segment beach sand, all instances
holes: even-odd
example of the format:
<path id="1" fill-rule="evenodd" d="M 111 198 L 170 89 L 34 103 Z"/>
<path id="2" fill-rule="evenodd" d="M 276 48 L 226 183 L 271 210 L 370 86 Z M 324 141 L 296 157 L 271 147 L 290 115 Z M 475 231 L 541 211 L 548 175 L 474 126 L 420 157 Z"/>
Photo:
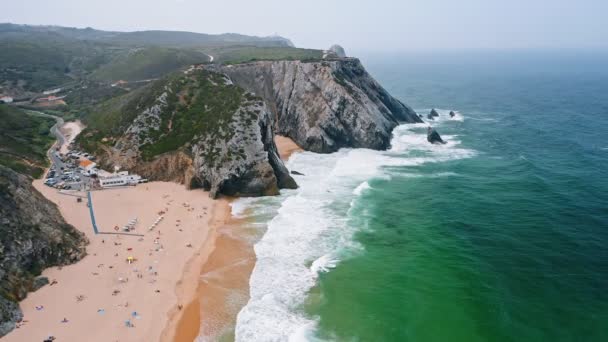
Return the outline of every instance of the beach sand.
<path id="1" fill-rule="evenodd" d="M 255 243 L 261 238 L 263 233 L 250 222 L 228 216 L 224 224 L 216 230 L 217 236 L 214 240 L 215 248 L 198 273 L 200 278 L 195 294 L 181 312 L 175 313 L 163 334 L 162 341 L 172 342 L 191 342 L 198 336 L 204 336 L 206 340 L 234 340 L 234 332 L 238 313 L 249 299 L 249 278 L 255 265 L 256 258 L 254 248 Z M 275 142 L 282 160 L 287 160 L 294 152 L 304 151 L 289 138 L 275 135 Z"/>
<path id="2" fill-rule="evenodd" d="M 213 250 L 215 232 L 231 214 L 227 200 L 212 201 L 204 191 L 188 191 L 182 185 L 160 182 L 149 183 L 131 187 L 92 192 L 93 206 L 98 227 L 102 232 L 114 232 L 114 225 L 121 227 L 134 217 L 139 219 L 134 232 L 144 234 L 142 238 L 135 236 L 94 234 L 86 201 L 77 202 L 77 198 L 60 194 L 54 189 L 42 185 L 39 179 L 33 185 L 48 198 L 57 204 L 66 221 L 85 233 L 90 241 L 85 259 L 73 265 L 45 270 L 43 274 L 56 283 L 29 294 L 20 304 L 24 314 L 24 325 L 3 337 L 3 341 L 41 341 L 52 334 L 59 341 L 158 341 L 167 323 L 179 311 L 178 306 L 194 295 L 198 284 L 197 279 L 202 266 Z M 164 220 L 151 232 L 147 228 L 156 220 L 160 210 L 166 211 Z M 131 265 L 125 260 L 131 255 L 137 260 Z M 132 329 L 126 326 L 127 320 L 133 324 Z"/>
<path id="3" fill-rule="evenodd" d="M 303 151 L 303 149 L 299 146 L 291 139 L 283 136 L 275 135 L 275 143 L 279 152 L 280 158 L 285 161 L 289 159 L 292 153 Z"/>
<path id="4" fill-rule="evenodd" d="M 60 148 L 60 153 L 65 154 L 68 152 L 68 146 L 85 127 L 78 119 L 76 121 L 64 123 L 60 129 L 65 138 L 64 144 Z"/>

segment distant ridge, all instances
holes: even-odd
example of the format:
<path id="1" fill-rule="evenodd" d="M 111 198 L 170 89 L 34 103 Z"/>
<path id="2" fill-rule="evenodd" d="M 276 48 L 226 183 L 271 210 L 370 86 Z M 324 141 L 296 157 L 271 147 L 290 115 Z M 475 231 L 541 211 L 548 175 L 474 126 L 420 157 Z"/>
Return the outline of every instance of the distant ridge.
<path id="1" fill-rule="evenodd" d="M 23 34 L 47 34 L 51 32 L 67 38 L 103 42 L 124 45 L 156 45 L 180 47 L 210 47 L 232 45 L 251 45 L 269 47 L 295 47 L 289 39 L 278 36 L 261 37 L 244 35 L 235 33 L 211 34 L 199 33 L 183 31 L 153 30 L 126 32 L 97 30 L 89 27 L 83 28 L 66 27 L 50 25 L 25 25 L 9 23 L 0 23 L 0 36 Z"/>

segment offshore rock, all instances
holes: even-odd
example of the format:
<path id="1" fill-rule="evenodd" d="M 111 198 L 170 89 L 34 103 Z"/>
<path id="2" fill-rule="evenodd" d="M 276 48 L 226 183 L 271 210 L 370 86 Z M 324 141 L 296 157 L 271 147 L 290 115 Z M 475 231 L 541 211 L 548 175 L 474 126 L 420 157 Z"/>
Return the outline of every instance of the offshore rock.
<path id="1" fill-rule="evenodd" d="M 446 143 L 441 137 L 437 131 L 431 127 L 428 127 L 427 134 L 427 141 L 433 144 L 446 144 Z"/>
<path id="2" fill-rule="evenodd" d="M 346 58 L 338 60 L 316 61 L 263 61 L 218 67 L 236 84 L 264 99 L 276 120 L 276 133 L 291 138 L 297 144 L 307 150 L 320 153 L 331 153 L 343 147 L 364 148 L 383 150 L 389 148 L 393 128 L 400 123 L 414 123 L 422 121 L 412 109 L 393 97 L 368 74 L 357 58 Z"/>
<path id="3" fill-rule="evenodd" d="M 433 108 L 428 115 L 427 118 L 431 120 L 434 120 L 434 117 L 439 117 L 439 115 L 437 111 Z"/>
<path id="4" fill-rule="evenodd" d="M 454 111 L 450 111 L 449 114 L 449 116 L 452 118 L 456 116 L 454 115 L 456 115 Z"/>

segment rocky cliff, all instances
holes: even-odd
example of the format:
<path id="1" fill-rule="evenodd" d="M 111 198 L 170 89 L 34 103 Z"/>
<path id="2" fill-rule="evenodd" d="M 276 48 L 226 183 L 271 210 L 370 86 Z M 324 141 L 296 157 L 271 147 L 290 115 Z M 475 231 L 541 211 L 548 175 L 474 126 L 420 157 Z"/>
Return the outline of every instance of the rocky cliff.
<path id="1" fill-rule="evenodd" d="M 358 59 L 350 58 L 313 61 L 263 61 L 218 67 L 219 71 L 228 75 L 234 83 L 263 98 L 274 115 L 278 133 L 289 137 L 306 150 L 323 153 L 333 152 L 343 147 L 385 149 L 389 147 L 392 129 L 401 122 L 423 122 L 412 109 L 393 97 L 368 74 Z"/>
<path id="2" fill-rule="evenodd" d="M 280 159 L 273 139 L 274 135 L 273 116 L 262 99 L 233 84 L 225 75 L 207 70 L 198 69 L 160 81 L 162 86 L 155 86 L 156 92 L 149 103 L 141 104 L 139 97 L 128 102 L 117 111 L 136 111 L 124 115 L 134 117 L 129 125 L 111 129 L 108 133 L 119 132 L 110 137 L 90 132 L 92 136 L 102 137 L 113 144 L 102 144 L 104 153 L 103 159 L 106 167 L 117 165 L 156 180 L 180 181 L 192 187 L 200 186 L 209 191 L 212 198 L 222 194 L 235 196 L 277 195 L 280 188 L 297 188 L 296 184 Z M 134 100 L 139 105 L 131 105 Z"/>
<path id="3" fill-rule="evenodd" d="M 0 337 L 14 328 L 15 322 L 21 319 L 21 313 L 16 302 L 26 297 L 28 291 L 38 288 L 36 278 L 43 269 L 48 267 L 69 264 L 81 259 L 85 254 L 85 245 L 87 241 L 83 234 L 79 232 L 65 222 L 54 204 L 47 200 L 36 190 L 31 186 L 31 179 L 0 165 Z"/>

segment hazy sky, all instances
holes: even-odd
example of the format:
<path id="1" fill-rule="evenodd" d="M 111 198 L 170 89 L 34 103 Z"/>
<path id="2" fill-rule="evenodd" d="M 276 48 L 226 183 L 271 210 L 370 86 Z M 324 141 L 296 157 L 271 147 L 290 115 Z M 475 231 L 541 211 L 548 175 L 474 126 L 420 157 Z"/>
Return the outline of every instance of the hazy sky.
<path id="1" fill-rule="evenodd" d="M 233 32 L 256 35 L 271 35 L 275 33 L 289 38 L 299 47 L 325 48 L 334 43 L 340 43 L 348 50 L 379 49 L 383 50 L 489 48 L 608 48 L 608 0 L 374 0 L 370 1 L 356 0 L 216 0 L 212 1 L 194 0 L 22 0 L 13 1 L 3 0 L 0 21 L 24 24 L 52 24 L 77 27 L 91 27 L 109 30 L 129 30 L 162 29 L 214 33 Z"/>

